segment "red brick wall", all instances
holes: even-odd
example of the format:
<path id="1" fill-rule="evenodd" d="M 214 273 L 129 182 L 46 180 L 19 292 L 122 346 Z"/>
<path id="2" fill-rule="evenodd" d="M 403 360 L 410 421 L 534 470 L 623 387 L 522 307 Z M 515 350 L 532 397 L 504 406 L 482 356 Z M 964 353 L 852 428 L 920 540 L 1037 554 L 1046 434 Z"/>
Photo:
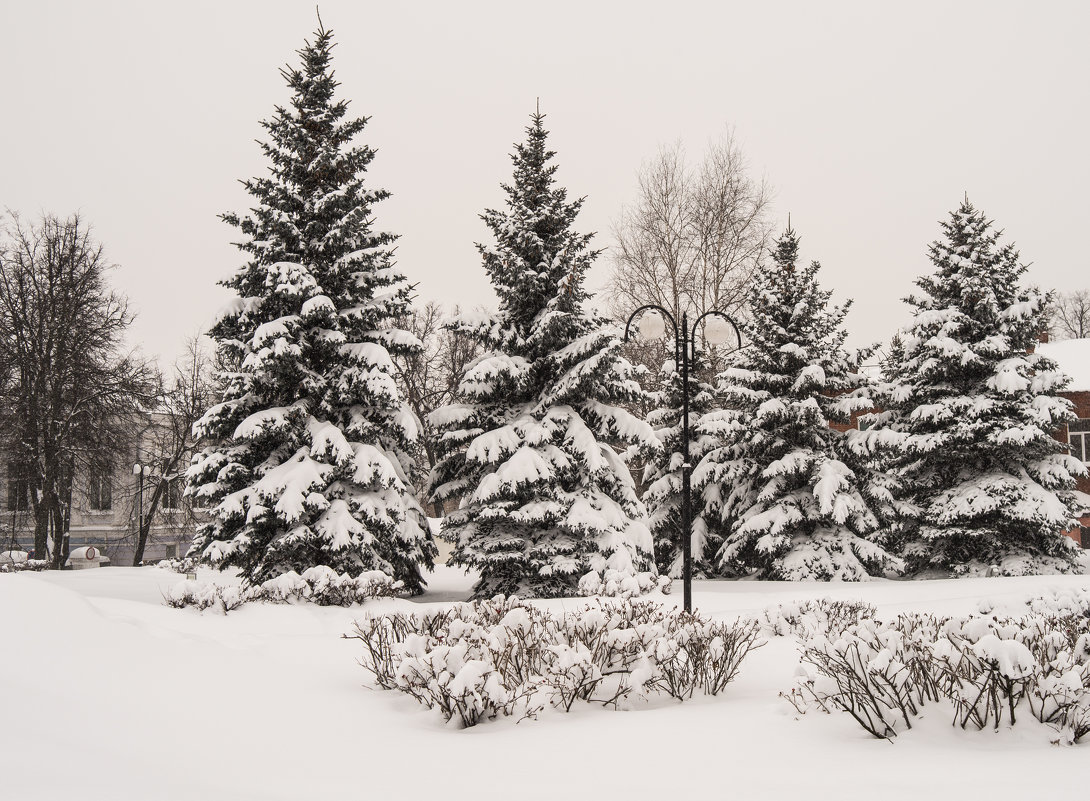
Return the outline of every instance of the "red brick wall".
<path id="1" fill-rule="evenodd" d="M 1067 530 L 1064 533 L 1082 547 L 1083 546 L 1082 537 L 1082 529 L 1078 527 Z M 1078 519 L 1083 527 L 1090 527 L 1090 516 L 1084 516 Z"/>
<path id="2" fill-rule="evenodd" d="M 1080 418 L 1090 418 L 1090 391 L 1080 391 L 1076 392 L 1063 392 L 1057 393 L 1062 397 L 1066 398 L 1074 404 L 1076 416 Z M 1090 476 L 1077 478 L 1077 489 L 1082 492 L 1090 494 Z M 1068 440 L 1066 426 L 1057 433 L 1055 437 L 1066 444 Z M 1083 523 L 1089 526 L 1090 523 Z"/>

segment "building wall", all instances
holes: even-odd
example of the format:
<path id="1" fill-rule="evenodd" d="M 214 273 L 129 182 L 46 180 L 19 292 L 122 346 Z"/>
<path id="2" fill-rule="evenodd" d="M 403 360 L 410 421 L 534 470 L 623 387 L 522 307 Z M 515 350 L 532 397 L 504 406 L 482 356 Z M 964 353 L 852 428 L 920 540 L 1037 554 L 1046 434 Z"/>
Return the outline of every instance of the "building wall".
<path id="1" fill-rule="evenodd" d="M 1082 419 L 1090 419 L 1090 391 L 1081 391 L 1077 392 L 1062 392 L 1058 394 L 1072 401 L 1076 415 Z M 1077 483 L 1077 489 L 1090 495 L 1090 475 L 1078 478 Z M 1064 443 L 1068 443 L 1068 435 L 1067 428 L 1065 427 L 1059 437 Z"/>
<path id="2" fill-rule="evenodd" d="M 1065 391 L 1057 394 L 1073 402 L 1075 414 L 1081 419 L 1090 420 L 1090 391 L 1077 391 L 1069 392 Z M 1065 532 L 1079 543 L 1083 547 L 1090 547 L 1090 537 L 1085 537 L 1090 526 L 1090 511 L 1079 518 L 1081 527 Z M 1080 477 L 1076 481 L 1076 489 L 1081 492 L 1090 495 L 1090 475 Z M 1064 443 L 1069 443 L 1069 433 L 1066 426 L 1057 436 Z"/>
<path id="3" fill-rule="evenodd" d="M 155 462 L 157 434 L 163 424 L 162 418 L 152 415 L 140 428 L 133 445 L 113 458 L 109 476 L 111 500 L 108 509 L 92 509 L 91 474 L 78 469 L 73 479 L 69 534 L 70 549 L 92 544 L 103 551 L 115 565 L 131 565 L 135 550 L 137 527 L 137 509 L 143 500 L 143 508 L 147 510 L 156 483 L 163 478 L 155 474 L 144 479 L 143 498 L 140 493 L 140 482 L 132 470 L 134 463 Z M 150 563 L 171 556 L 183 556 L 192 542 L 194 523 L 187 509 L 165 509 L 161 503 L 150 529 L 143 560 Z M 3 511 L 0 550 L 14 549 L 34 551 L 33 514 L 10 509 L 8 488 L 12 478 L 8 473 L 9 459 L 0 452 L 0 476 L 3 480 L 0 501 Z M 183 459 L 181 470 L 188 466 L 188 459 Z"/>

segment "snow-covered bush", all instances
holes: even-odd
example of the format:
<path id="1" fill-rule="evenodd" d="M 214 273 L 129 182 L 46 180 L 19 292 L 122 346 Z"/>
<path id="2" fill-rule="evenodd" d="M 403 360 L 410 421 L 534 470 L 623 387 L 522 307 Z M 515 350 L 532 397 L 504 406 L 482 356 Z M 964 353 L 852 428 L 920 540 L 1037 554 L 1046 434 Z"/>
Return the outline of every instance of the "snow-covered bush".
<path id="1" fill-rule="evenodd" d="M 632 699 L 664 694 L 684 701 L 696 692 L 717 696 L 736 675 L 746 654 L 761 645 L 756 621 L 723 623 L 644 601 L 600 601 L 560 615 L 501 595 L 488 601 L 455 605 L 446 611 L 372 616 L 357 622 L 355 632 L 345 637 L 361 640 L 366 653 L 362 665 L 373 674 L 379 688 L 402 690 L 430 708 L 438 709 L 446 721 L 457 718 L 464 727 L 504 714 L 533 717 L 546 706 L 569 712 L 577 700 L 616 707 Z"/>
<path id="2" fill-rule="evenodd" d="M 920 614 L 902 615 L 888 623 L 866 618 L 839 631 L 817 630 L 805 639 L 795 688 L 783 695 L 802 713 L 812 704 L 825 711 L 835 708 L 847 712 L 875 737 L 891 738 L 909 727 L 925 703 L 940 702 L 950 706 L 955 725 L 980 729 L 1015 724 L 1021 709 L 1061 732 L 1060 742 L 1076 743 L 1090 731 L 1090 618 L 1085 611 L 1059 615 L 1035 612 L 1016 618 L 976 615 L 965 618 L 940 618 Z M 1030 600 L 1027 605 L 1050 610 L 1086 600 L 1078 592 Z"/>
<path id="3" fill-rule="evenodd" d="M 256 586 L 219 585 L 213 582 L 197 581 L 182 581 L 170 588 L 164 595 L 166 605 L 177 608 L 193 606 L 201 610 L 217 605 L 225 614 L 252 600 L 274 603 L 309 602 L 325 606 L 331 605 L 346 606 L 363 603 L 372 598 L 396 596 L 403 588 L 402 583 L 394 580 L 381 571 L 367 571 L 356 577 L 337 573 L 325 565 L 306 569 L 302 575 L 290 571 Z"/>
<path id="4" fill-rule="evenodd" d="M 463 728 L 475 725 L 483 718 L 493 719 L 502 712 L 507 714 L 512 698 L 502 683 L 499 673 L 489 661 L 472 657 L 479 648 L 479 640 L 485 631 L 470 625 L 460 633 L 462 637 L 452 637 L 452 644 L 431 644 L 428 638 L 417 634 L 410 635 L 403 644 L 400 654 L 401 658 L 396 674 L 396 688 L 413 696 L 428 708 L 438 708 L 447 722 L 457 716 Z"/>
<path id="5" fill-rule="evenodd" d="M 1090 590 L 1079 588 L 1064 588 L 1062 589 L 1053 589 L 1049 594 L 1036 597 L 1026 600 L 1026 606 L 1035 613 L 1052 617 L 1080 616 L 1085 617 L 1090 616 Z"/>
<path id="6" fill-rule="evenodd" d="M 764 633 L 771 636 L 786 636 L 790 634 L 804 639 L 819 631 L 841 632 L 851 625 L 876 616 L 877 610 L 873 605 L 860 601 L 837 601 L 827 597 L 820 599 L 783 604 L 766 608 L 762 614 L 764 621 L 762 628 Z"/>
<path id="7" fill-rule="evenodd" d="M 603 571 L 589 571 L 579 581 L 578 587 L 580 594 L 590 596 L 630 598 L 649 594 L 657 589 L 668 595 L 671 579 L 652 572 L 631 573 L 607 568 Z"/>
<path id="8" fill-rule="evenodd" d="M 173 608 L 196 607 L 199 611 L 215 606 L 219 598 L 221 588 L 213 582 L 201 581 L 181 581 L 167 589 L 164 595 L 164 602 Z M 225 604 L 223 610 L 228 611 Z"/>
<path id="9" fill-rule="evenodd" d="M 24 551 L 5 551 L 0 553 L 0 573 L 10 573 L 26 571 L 36 572 L 46 570 L 50 564 L 48 560 L 30 559 L 28 553 Z"/>
<path id="10" fill-rule="evenodd" d="M 802 663 L 817 670 L 816 676 L 805 667 L 798 672 L 796 686 L 788 698 L 802 711 L 810 699 L 827 712 L 831 706 L 848 713 L 876 738 L 892 738 L 899 728 L 911 728 L 913 719 L 925 701 L 939 699 L 930 670 L 929 632 L 931 628 L 914 616 L 906 616 L 905 627 L 866 618 L 838 633 L 818 629 L 803 645 Z M 826 680 L 819 684 L 818 676 Z"/>
<path id="11" fill-rule="evenodd" d="M 937 663 L 956 709 L 957 721 L 963 728 L 972 725 L 980 730 L 992 724 L 997 730 L 1004 721 L 1013 724 L 1016 720 L 1016 710 L 1025 703 L 1034 717 L 1059 729 L 1065 742 L 1077 742 L 1090 731 L 1090 618 L 1084 615 L 1053 616 L 1038 613 L 1016 620 L 1003 619 L 951 621 L 935 649 Z M 1049 599 L 1035 599 L 1030 605 L 1046 605 Z"/>
<path id="12" fill-rule="evenodd" d="M 154 567 L 161 569 L 168 570 L 181 574 L 194 573 L 198 565 L 198 560 L 194 557 L 164 559 L 157 562 Z"/>

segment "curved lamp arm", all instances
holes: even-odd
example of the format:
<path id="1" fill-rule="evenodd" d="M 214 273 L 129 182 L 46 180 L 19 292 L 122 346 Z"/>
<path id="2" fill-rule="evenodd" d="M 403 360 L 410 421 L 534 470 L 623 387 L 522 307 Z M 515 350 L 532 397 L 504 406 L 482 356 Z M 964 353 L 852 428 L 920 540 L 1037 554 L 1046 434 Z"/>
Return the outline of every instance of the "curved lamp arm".
<path id="1" fill-rule="evenodd" d="M 672 326 L 676 343 L 678 340 L 678 326 L 672 315 L 662 306 L 655 304 L 646 304 L 636 309 L 629 317 L 625 327 L 624 337 L 623 341 L 627 343 L 629 341 L 630 327 L 634 319 L 644 311 L 652 309 L 656 310 L 661 313 Z"/>
<path id="2" fill-rule="evenodd" d="M 701 321 L 710 316 L 717 316 L 727 321 L 733 330 L 737 339 L 738 345 L 734 350 L 742 349 L 743 346 L 741 334 L 735 322 L 726 314 L 715 310 L 711 310 L 700 315 L 693 324 L 692 329 L 694 340 L 697 329 Z"/>

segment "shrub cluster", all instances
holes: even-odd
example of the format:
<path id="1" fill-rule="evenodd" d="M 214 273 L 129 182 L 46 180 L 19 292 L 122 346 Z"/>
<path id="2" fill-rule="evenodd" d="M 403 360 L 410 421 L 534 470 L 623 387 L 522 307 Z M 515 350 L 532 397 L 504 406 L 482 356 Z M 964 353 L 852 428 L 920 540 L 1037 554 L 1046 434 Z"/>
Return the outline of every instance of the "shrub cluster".
<path id="1" fill-rule="evenodd" d="M 250 601 L 262 601 L 278 603 L 309 602 L 321 605 L 349 606 L 374 598 L 395 596 L 402 588 L 402 584 L 381 571 L 367 571 L 356 577 L 338 573 L 328 566 L 315 566 L 301 573 L 289 572 L 255 586 L 222 585 L 204 581 L 180 581 L 164 594 L 164 601 L 168 606 L 180 608 L 193 606 L 201 610 L 214 607 L 219 609 L 225 614 Z"/>
<path id="2" fill-rule="evenodd" d="M 873 619 L 877 614 L 877 609 L 873 605 L 860 601 L 835 601 L 827 597 L 822 599 L 783 604 L 765 609 L 762 614 L 763 620 L 762 630 L 770 636 L 783 636 L 792 635 L 805 639 L 820 631 L 838 632 L 865 619 Z"/>
<path id="3" fill-rule="evenodd" d="M 176 573 L 183 574 L 192 573 L 196 572 L 199 562 L 196 557 L 188 557 L 165 559 L 158 561 L 155 565 L 156 568 L 170 570 Z"/>
<path id="4" fill-rule="evenodd" d="M 813 705 L 827 712 L 833 707 L 849 714 L 874 737 L 891 738 L 911 726 L 924 704 L 942 701 L 952 707 L 954 725 L 978 729 L 1014 724 L 1023 711 L 1060 731 L 1059 742 L 1076 743 L 1090 731 L 1090 620 L 1085 607 L 1076 612 L 1071 598 L 1061 599 L 1062 614 L 1056 614 L 1057 603 L 1046 598 L 1028 604 L 1047 610 L 1018 617 L 972 616 L 965 618 L 944 618 L 921 614 L 902 614 L 888 624 L 868 617 L 839 630 L 817 630 L 805 637 L 802 647 L 802 662 L 795 688 L 784 696 L 801 712 Z"/>
<path id="5" fill-rule="evenodd" d="M 9 561 L 6 559 L 0 563 L 0 573 L 11 573 L 27 571 L 35 572 L 47 570 L 50 564 L 49 560 L 27 559 L 25 552 L 8 552 L 7 554 Z"/>
<path id="6" fill-rule="evenodd" d="M 578 700 L 616 708 L 631 698 L 664 695 L 684 701 L 697 692 L 716 696 L 735 677 L 746 654 L 761 645 L 757 622 L 722 623 L 646 601 L 599 601 L 559 615 L 510 597 L 498 596 L 489 601 L 456 604 L 447 610 L 372 616 L 357 622 L 351 638 L 361 640 L 365 654 L 362 663 L 382 689 L 398 689 L 464 727 L 503 715 L 533 717 L 546 706 L 569 712 Z"/>
<path id="7" fill-rule="evenodd" d="M 630 573 L 606 568 L 603 572 L 591 571 L 582 576 L 578 584 L 579 591 L 582 595 L 619 598 L 633 598 L 648 594 L 658 589 L 664 594 L 669 594 L 672 586 L 671 578 L 650 572 Z"/>

